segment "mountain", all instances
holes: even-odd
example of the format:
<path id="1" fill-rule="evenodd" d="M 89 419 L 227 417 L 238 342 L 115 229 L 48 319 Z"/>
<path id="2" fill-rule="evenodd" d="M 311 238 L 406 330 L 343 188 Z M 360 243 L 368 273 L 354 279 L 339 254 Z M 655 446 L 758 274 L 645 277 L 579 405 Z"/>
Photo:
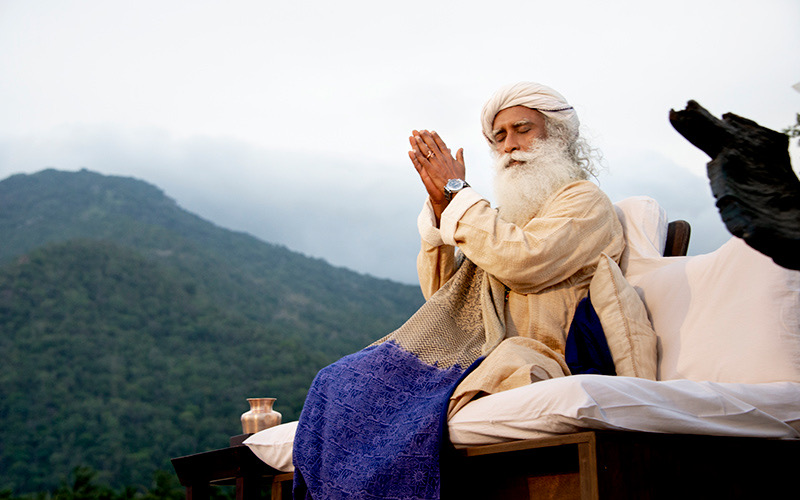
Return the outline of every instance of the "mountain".
<path id="1" fill-rule="evenodd" d="M 246 397 L 277 397 L 275 409 L 283 413 L 285 422 L 298 418 L 308 386 L 318 370 L 342 356 L 358 350 L 401 325 L 424 302 L 419 289 L 338 268 L 244 234 L 223 229 L 184 210 L 155 186 L 134 179 L 81 172 L 44 171 L 30 175 L 15 175 L 0 182 L 0 419 L 0 489 L 21 493 L 51 489 L 79 465 L 98 470 L 98 479 L 114 487 L 148 484 L 156 471 L 171 470 L 168 458 L 226 446 L 229 436 L 241 433 L 239 417 L 247 408 Z"/>

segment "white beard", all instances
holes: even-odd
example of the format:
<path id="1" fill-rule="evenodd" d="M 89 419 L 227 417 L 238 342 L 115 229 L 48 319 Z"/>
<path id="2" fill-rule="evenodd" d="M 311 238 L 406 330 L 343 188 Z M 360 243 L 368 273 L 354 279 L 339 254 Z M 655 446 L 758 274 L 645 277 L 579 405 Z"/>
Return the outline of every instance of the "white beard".
<path id="1" fill-rule="evenodd" d="M 582 169 L 568 158 L 563 141 L 556 139 L 537 140 L 528 151 L 517 151 L 507 154 L 498 155 L 494 166 L 495 170 L 494 189 L 500 217 L 506 221 L 522 227 L 535 217 L 545 201 L 559 188 L 573 181 L 586 178 Z M 508 166 L 510 160 L 518 160 L 523 163 Z"/>

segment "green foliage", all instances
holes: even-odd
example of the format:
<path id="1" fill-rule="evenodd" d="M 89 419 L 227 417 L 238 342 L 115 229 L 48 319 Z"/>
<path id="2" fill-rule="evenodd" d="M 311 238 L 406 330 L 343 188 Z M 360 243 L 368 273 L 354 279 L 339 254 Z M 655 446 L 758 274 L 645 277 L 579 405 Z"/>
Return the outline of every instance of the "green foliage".
<path id="1" fill-rule="evenodd" d="M 0 182 L 0 308 L 0 422 L 0 489 L 17 495 L 66 488 L 59 498 L 78 487 L 93 488 L 91 495 L 111 494 L 96 483 L 119 489 L 130 484 L 137 492 L 157 474 L 152 491 L 172 488 L 157 471 L 171 471 L 170 458 L 226 446 L 229 436 L 241 433 L 239 417 L 247 408 L 246 397 L 277 397 L 276 408 L 287 421 L 298 419 L 308 386 L 319 369 L 342 356 L 359 349 L 402 324 L 423 301 L 418 289 L 347 271 L 241 234 L 221 229 L 180 209 L 159 191 L 143 182 L 85 172 L 67 173 L 49 170 L 30 176 L 15 176 Z M 57 478 L 71 474 L 70 482 L 59 485 Z"/>
<path id="2" fill-rule="evenodd" d="M 796 123 L 782 130 L 783 133 L 787 135 L 791 138 L 800 137 L 800 113 L 796 113 Z M 797 144 L 800 145 L 800 139 Z"/>
<path id="3" fill-rule="evenodd" d="M 0 491 L 0 500 L 183 500 L 186 494 L 184 487 L 180 485 L 175 475 L 161 470 L 154 473 L 151 487 L 147 488 L 128 486 L 115 490 L 108 486 L 97 481 L 98 472 L 86 466 L 78 466 L 62 479 L 60 485 L 49 492 L 42 491 L 35 493 L 16 495 L 10 490 Z M 236 497 L 234 487 L 226 486 L 211 488 L 210 494 L 211 500 L 230 500 Z"/>

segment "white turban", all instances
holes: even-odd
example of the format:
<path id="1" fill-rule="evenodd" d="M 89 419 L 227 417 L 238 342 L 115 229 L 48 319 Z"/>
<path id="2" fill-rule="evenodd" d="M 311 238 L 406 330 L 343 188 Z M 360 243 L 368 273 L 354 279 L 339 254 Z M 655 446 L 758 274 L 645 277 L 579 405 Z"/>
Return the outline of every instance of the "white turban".
<path id="1" fill-rule="evenodd" d="M 494 145 L 492 130 L 494 120 L 497 114 L 504 109 L 516 106 L 523 106 L 534 109 L 546 114 L 547 118 L 557 120 L 566 124 L 573 137 L 577 137 L 580 123 L 575 110 L 560 93 L 544 85 L 532 82 L 522 82 L 506 86 L 497 91 L 494 95 L 484 106 L 482 113 L 482 126 L 484 135 L 491 145 Z"/>

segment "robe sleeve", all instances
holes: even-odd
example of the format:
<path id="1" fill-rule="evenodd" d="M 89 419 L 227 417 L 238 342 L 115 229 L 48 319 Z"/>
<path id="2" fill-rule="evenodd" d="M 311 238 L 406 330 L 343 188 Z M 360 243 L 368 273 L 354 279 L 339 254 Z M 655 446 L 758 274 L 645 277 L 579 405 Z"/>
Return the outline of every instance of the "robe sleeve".
<path id="1" fill-rule="evenodd" d="M 421 238 L 421 248 L 417 258 L 417 269 L 421 290 L 426 300 L 438 290 L 455 272 L 455 247 L 443 243 L 439 229 L 436 224 L 435 216 L 429 199 L 423 207 L 418 219 L 418 227 Z"/>
<path id="2" fill-rule="evenodd" d="M 595 264 L 602 251 L 609 252 L 617 259 L 622 250 L 622 230 L 610 200 L 591 182 L 579 181 L 567 185 L 559 190 L 545 203 L 537 216 L 522 227 L 503 221 L 489 203 L 474 192 L 460 201 L 461 192 L 442 214 L 439 233 L 444 246 L 456 246 L 478 266 L 498 279 L 515 292 L 522 294 L 535 293 L 575 275 L 584 267 Z"/>

